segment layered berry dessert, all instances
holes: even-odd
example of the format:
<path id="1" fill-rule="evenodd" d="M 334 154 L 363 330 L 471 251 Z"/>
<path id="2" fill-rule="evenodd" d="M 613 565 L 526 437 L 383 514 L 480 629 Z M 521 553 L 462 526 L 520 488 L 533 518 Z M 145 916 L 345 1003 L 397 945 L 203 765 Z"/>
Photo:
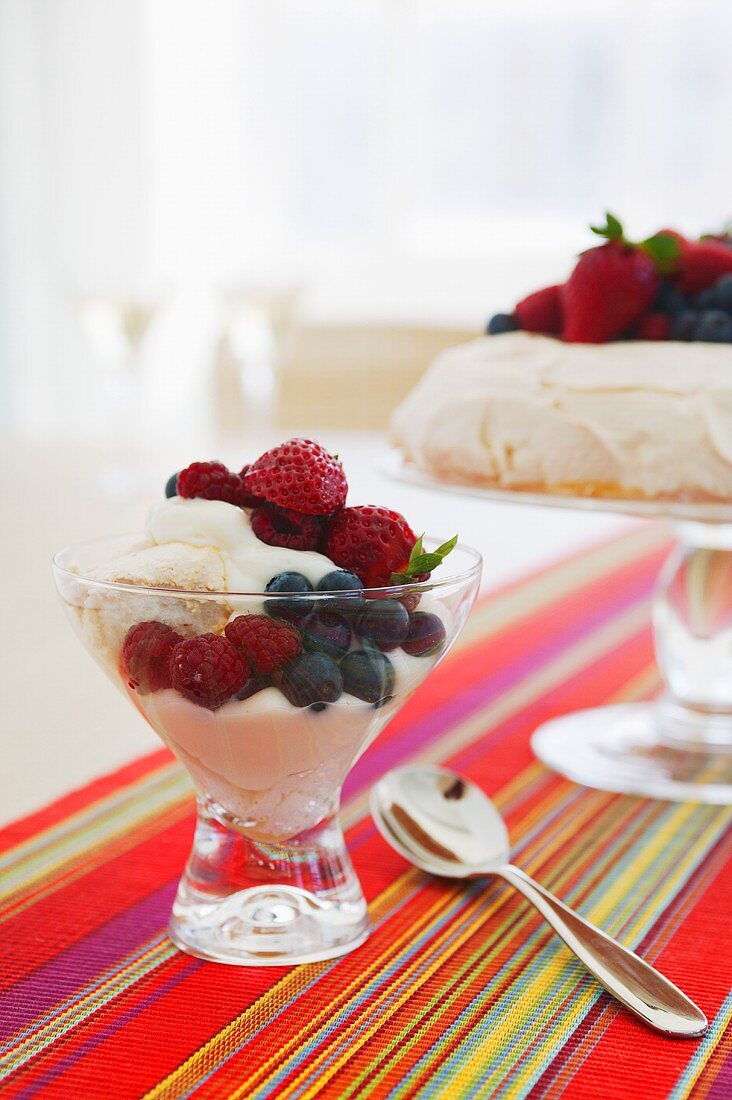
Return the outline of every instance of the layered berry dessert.
<path id="1" fill-rule="evenodd" d="M 488 323 L 486 337 L 442 353 L 393 415 L 391 435 L 405 459 L 436 478 L 512 490 L 633 499 L 712 502 L 732 501 L 732 235 L 726 232 L 691 240 L 668 228 L 637 244 L 627 240 L 619 220 L 608 214 L 606 224 L 592 230 L 606 240 L 581 254 L 566 282 L 536 291 L 518 303 L 512 313 L 495 314 Z"/>
<path id="2" fill-rule="evenodd" d="M 352 763 L 429 671 L 454 636 L 474 595 L 464 584 L 431 590 L 431 576 L 455 545 L 454 539 L 427 550 L 402 515 L 380 506 L 346 506 L 347 480 L 340 461 L 314 441 L 295 439 L 271 449 L 237 473 L 218 462 L 195 462 L 169 480 L 163 500 L 151 506 L 145 535 L 96 565 L 80 560 L 68 564 L 62 593 L 88 646 L 191 773 L 199 794 L 225 822 L 257 839 L 283 840 L 316 825 L 328 812 Z"/>

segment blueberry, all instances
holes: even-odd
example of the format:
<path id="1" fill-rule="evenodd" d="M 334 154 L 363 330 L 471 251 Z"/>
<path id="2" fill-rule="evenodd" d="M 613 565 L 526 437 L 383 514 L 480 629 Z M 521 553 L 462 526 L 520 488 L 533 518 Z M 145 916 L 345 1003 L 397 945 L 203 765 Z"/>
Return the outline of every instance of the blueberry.
<path id="1" fill-rule="evenodd" d="M 701 293 L 706 296 L 707 305 L 705 308 L 722 310 L 728 313 L 732 313 L 732 273 L 727 273 L 719 278 L 713 287 Z M 703 295 L 699 295 L 699 300 Z"/>
<path id="2" fill-rule="evenodd" d="M 675 316 L 680 313 L 689 308 L 689 300 L 671 283 L 663 281 L 654 304 L 652 308 L 654 312 L 662 312 L 671 316 Z"/>
<path id="3" fill-rule="evenodd" d="M 254 673 L 251 673 L 241 689 L 236 694 L 235 698 L 238 700 L 244 700 L 255 694 L 261 689 L 262 685 L 257 677 Z"/>
<path id="4" fill-rule="evenodd" d="M 318 710 L 324 709 L 323 704 L 335 702 L 340 696 L 343 690 L 343 678 L 339 665 L 329 657 L 320 653 L 304 653 L 295 657 L 287 663 L 282 671 L 280 685 L 282 692 L 293 705 L 299 707 L 313 706 Z"/>
<path id="5" fill-rule="evenodd" d="M 716 289 L 715 285 L 706 288 L 697 294 L 694 299 L 694 308 L 702 312 L 708 310 L 717 308 Z"/>
<path id="6" fill-rule="evenodd" d="M 325 575 L 318 583 L 317 590 L 321 592 L 344 592 L 343 598 L 336 597 L 328 601 L 329 610 L 343 612 L 353 612 L 359 610 L 363 606 L 362 583 L 356 574 L 345 570 L 334 570 Z"/>
<path id="7" fill-rule="evenodd" d="M 354 627 L 357 634 L 370 639 L 380 646 L 395 648 L 406 638 L 409 628 L 409 612 L 398 600 L 380 599 L 367 601 L 362 612 L 358 617 Z"/>
<path id="8" fill-rule="evenodd" d="M 340 664 L 345 692 L 358 698 L 379 706 L 393 695 L 395 680 L 394 668 L 389 658 L 372 646 L 368 649 L 352 651 L 343 658 Z"/>
<path id="9" fill-rule="evenodd" d="M 338 660 L 349 651 L 352 635 L 352 631 L 347 621 L 342 616 L 326 611 L 315 611 L 299 622 L 298 626 L 305 649 L 314 652 L 319 652 Z"/>
<path id="10" fill-rule="evenodd" d="M 696 310 L 687 309 L 682 311 L 673 318 L 671 329 L 670 338 L 674 340 L 688 341 L 693 340 L 699 318 L 699 314 Z"/>
<path id="11" fill-rule="evenodd" d="M 289 620 L 302 618 L 313 610 L 313 601 L 299 597 L 292 600 L 268 600 L 265 604 L 265 610 L 270 616 Z M 266 586 L 266 591 L 270 593 L 304 593 L 313 591 L 313 586 L 305 576 L 297 572 L 291 571 L 286 571 L 278 574 L 270 580 Z"/>
<path id="12" fill-rule="evenodd" d="M 416 611 L 409 616 L 409 633 L 401 646 L 409 654 L 415 656 L 423 656 L 435 653 L 444 645 L 446 638 L 445 626 L 439 616 L 431 613 Z"/>
<path id="13" fill-rule="evenodd" d="M 165 490 L 165 497 L 169 499 L 177 496 L 177 490 L 178 472 L 172 474 L 166 483 Z"/>
<path id="14" fill-rule="evenodd" d="M 717 342 L 728 343 L 732 342 L 732 318 L 726 313 L 718 309 L 710 309 L 702 313 L 696 328 L 693 339 L 702 342 Z"/>
<path id="15" fill-rule="evenodd" d="M 486 328 L 486 334 L 491 335 L 500 334 L 515 331 L 520 329 L 520 325 L 516 317 L 512 314 L 498 313 L 493 316 L 489 321 Z"/>

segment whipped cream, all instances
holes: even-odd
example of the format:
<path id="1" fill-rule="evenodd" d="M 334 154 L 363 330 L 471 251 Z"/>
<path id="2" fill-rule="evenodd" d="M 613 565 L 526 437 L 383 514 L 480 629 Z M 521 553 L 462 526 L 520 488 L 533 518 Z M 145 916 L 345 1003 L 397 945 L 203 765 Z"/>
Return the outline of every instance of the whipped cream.
<path id="1" fill-rule="evenodd" d="M 154 544 L 175 542 L 201 547 L 213 547 L 220 554 L 225 570 L 225 590 L 231 592 L 254 593 L 263 592 L 269 580 L 280 572 L 293 571 L 301 573 L 315 586 L 321 578 L 338 567 L 325 556 L 313 551 L 302 551 L 270 546 L 259 540 L 252 529 L 248 514 L 238 507 L 224 502 L 174 497 L 152 506 L 147 520 L 147 533 Z"/>
<path id="2" fill-rule="evenodd" d="M 732 348 L 721 344 L 631 341 L 594 345 L 564 343 L 556 339 L 519 332 L 482 338 L 442 353 L 392 416 L 391 436 L 408 460 L 438 477 L 468 480 L 512 489 L 535 488 L 655 498 L 714 500 L 732 498 Z"/>

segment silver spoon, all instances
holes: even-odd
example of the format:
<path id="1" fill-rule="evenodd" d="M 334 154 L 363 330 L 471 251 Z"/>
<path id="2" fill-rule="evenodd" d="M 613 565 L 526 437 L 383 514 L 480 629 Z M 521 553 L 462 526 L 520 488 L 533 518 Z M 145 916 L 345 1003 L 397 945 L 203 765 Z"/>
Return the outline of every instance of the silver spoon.
<path id="1" fill-rule="evenodd" d="M 426 872 L 447 877 L 468 878 L 495 875 L 507 881 L 530 901 L 592 974 L 620 1002 L 655 1029 L 676 1037 L 699 1037 L 709 1026 L 704 1013 L 679 989 L 646 962 L 578 914 L 509 862 L 509 836 L 505 823 L 488 796 L 476 785 L 448 770 L 428 765 L 393 769 L 372 788 L 371 811 L 382 836 L 406 859 Z"/>

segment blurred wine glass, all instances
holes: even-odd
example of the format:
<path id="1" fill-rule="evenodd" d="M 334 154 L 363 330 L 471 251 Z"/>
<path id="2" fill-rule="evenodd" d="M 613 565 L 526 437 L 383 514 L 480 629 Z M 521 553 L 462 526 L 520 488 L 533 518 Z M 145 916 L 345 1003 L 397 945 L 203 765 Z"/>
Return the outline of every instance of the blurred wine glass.
<path id="1" fill-rule="evenodd" d="M 220 291 L 225 317 L 225 326 L 219 345 L 217 359 L 219 372 L 226 375 L 226 381 L 235 376 L 238 387 L 236 417 L 244 423 L 235 424 L 225 402 L 220 403 L 224 427 L 232 428 L 243 427 L 265 434 L 276 426 L 282 366 L 290 356 L 297 327 L 300 292 L 298 287 L 257 284 L 246 284 Z"/>
<path id="2" fill-rule="evenodd" d="M 141 432 L 141 364 L 143 348 L 160 305 L 159 297 L 137 297 L 118 294 L 82 293 L 72 296 L 71 304 L 89 349 L 101 385 L 103 398 L 101 418 L 107 457 L 98 472 L 98 487 L 106 495 L 120 498 L 130 496 L 137 487 L 136 454 Z"/>

